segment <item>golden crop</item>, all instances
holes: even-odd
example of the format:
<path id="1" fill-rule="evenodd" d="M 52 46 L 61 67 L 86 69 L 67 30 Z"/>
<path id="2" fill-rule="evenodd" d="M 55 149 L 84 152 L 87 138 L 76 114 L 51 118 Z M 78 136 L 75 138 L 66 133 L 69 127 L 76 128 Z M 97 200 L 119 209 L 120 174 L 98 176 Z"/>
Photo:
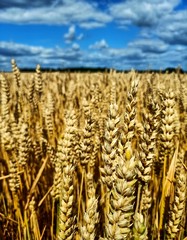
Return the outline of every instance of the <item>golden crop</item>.
<path id="1" fill-rule="evenodd" d="M 134 71 L 127 73 L 118 73 L 114 71 L 102 73 L 76 73 L 66 72 L 42 73 L 39 64 L 35 73 L 21 73 L 13 59 L 12 64 L 12 73 L 0 73 L 0 80 L 0 239 L 26 240 L 57 239 L 80 239 L 89 240 L 96 239 L 115 240 L 132 239 L 136 240 L 155 239 L 184 239 L 187 235 L 187 132 L 187 75 L 179 73 L 138 73 Z"/>

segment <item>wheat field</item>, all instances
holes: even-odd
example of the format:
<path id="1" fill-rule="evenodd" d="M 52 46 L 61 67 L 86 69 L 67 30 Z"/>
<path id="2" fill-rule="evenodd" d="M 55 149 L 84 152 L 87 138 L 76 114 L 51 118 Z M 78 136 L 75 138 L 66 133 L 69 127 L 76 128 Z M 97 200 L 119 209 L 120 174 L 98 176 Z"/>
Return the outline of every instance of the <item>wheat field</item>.
<path id="1" fill-rule="evenodd" d="M 60 240 L 64 239 L 89 240 L 115 240 L 132 239 L 136 240 L 157 239 L 187 239 L 187 75 L 179 72 L 173 73 L 139 73 L 132 70 L 128 73 L 113 71 L 102 73 L 43 72 L 38 64 L 35 73 L 21 73 L 15 60 L 11 60 L 12 73 L 0 73 L 0 239 L 27 240 Z"/>

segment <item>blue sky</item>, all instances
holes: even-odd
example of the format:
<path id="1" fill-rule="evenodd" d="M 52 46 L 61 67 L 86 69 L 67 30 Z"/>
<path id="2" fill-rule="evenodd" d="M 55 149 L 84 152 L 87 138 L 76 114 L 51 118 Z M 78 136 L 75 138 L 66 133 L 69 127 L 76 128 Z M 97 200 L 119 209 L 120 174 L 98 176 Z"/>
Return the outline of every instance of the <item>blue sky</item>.
<path id="1" fill-rule="evenodd" d="M 27 0 L 0 0 L 0 71 L 6 71 L 11 69 L 10 61 L 13 57 L 20 68 L 35 68 L 38 63 L 43 67 L 60 68 L 85 67 L 104 67 L 120 69 L 124 70 L 129 69 L 164 69 L 168 67 L 176 67 L 180 65 L 184 70 L 187 70 L 187 1 L 177 0 L 100 0 L 37 0 L 33 1 Z"/>

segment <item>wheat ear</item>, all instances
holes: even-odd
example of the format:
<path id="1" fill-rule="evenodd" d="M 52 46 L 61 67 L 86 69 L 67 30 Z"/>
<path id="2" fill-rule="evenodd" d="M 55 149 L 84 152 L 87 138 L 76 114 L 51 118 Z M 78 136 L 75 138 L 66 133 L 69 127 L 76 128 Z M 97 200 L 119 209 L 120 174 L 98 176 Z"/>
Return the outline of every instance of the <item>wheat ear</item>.
<path id="1" fill-rule="evenodd" d="M 75 200 L 74 195 L 73 175 L 74 171 L 74 167 L 71 165 L 67 165 L 64 169 L 62 174 L 62 178 L 60 192 L 60 202 L 58 220 L 58 226 L 57 239 L 60 240 L 70 240 L 74 239 L 75 231 L 75 225 L 76 227 L 74 212 L 73 214 L 74 208 L 73 204 Z"/>

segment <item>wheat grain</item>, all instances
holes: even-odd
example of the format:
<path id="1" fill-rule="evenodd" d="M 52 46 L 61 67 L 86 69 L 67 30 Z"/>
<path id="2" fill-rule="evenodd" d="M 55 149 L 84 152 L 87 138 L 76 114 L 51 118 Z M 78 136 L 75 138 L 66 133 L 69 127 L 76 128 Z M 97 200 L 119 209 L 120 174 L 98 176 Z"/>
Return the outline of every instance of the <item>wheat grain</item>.
<path id="1" fill-rule="evenodd" d="M 62 175 L 62 178 L 60 192 L 60 204 L 59 209 L 58 224 L 58 228 L 57 239 L 60 240 L 66 239 L 67 240 L 74 239 L 75 229 L 75 218 L 73 215 L 74 194 L 73 177 L 74 167 L 70 165 L 69 165 L 64 168 Z"/>

